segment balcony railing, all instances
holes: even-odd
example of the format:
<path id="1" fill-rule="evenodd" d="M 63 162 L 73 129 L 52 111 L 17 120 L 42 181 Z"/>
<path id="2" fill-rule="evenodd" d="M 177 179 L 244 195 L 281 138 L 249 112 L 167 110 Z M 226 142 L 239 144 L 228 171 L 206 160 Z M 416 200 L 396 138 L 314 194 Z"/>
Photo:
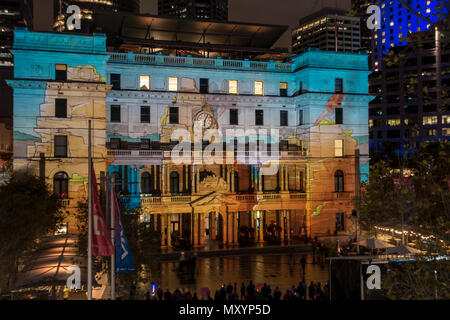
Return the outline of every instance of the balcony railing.
<path id="1" fill-rule="evenodd" d="M 233 60 L 217 58 L 217 59 L 186 57 L 180 57 L 157 55 L 135 54 L 130 52 L 128 53 L 109 53 L 109 63 L 116 63 L 138 64 L 151 65 L 166 65 L 209 68 L 224 69 L 235 69 L 251 71 L 267 71 L 288 73 L 292 71 L 292 65 L 288 63 L 276 63 L 273 61 L 266 62 L 243 60 Z"/>

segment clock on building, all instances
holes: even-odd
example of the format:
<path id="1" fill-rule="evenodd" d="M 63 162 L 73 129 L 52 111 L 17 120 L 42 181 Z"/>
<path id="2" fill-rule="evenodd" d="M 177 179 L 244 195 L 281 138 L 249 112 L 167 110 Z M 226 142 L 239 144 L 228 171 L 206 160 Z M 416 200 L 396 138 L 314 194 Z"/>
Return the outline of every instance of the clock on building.
<path id="1" fill-rule="evenodd" d="M 211 113 L 205 111 L 201 111 L 195 116 L 194 121 L 194 126 L 195 128 L 208 129 L 217 128 L 217 123 L 214 117 Z"/>

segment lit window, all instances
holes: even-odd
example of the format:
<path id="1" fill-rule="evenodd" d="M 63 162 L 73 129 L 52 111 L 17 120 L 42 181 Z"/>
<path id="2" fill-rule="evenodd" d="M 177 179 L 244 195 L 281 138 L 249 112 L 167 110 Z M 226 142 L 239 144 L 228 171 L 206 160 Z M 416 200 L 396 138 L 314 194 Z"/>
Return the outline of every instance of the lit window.
<path id="1" fill-rule="evenodd" d="M 450 128 L 442 128 L 442 136 L 450 136 Z"/>
<path id="2" fill-rule="evenodd" d="M 383 43 L 385 43 L 385 39 L 383 37 L 382 42 Z"/>
<path id="3" fill-rule="evenodd" d="M 264 94 L 263 89 L 263 82 L 261 81 L 255 81 L 254 86 L 254 94 L 257 95 L 262 95 Z"/>
<path id="4" fill-rule="evenodd" d="M 442 124 L 450 124 L 450 115 L 443 115 L 442 118 Z"/>
<path id="5" fill-rule="evenodd" d="M 238 81 L 236 80 L 229 80 L 229 93 L 232 94 L 238 94 Z"/>
<path id="6" fill-rule="evenodd" d="M 369 122 L 369 128 L 372 128 L 374 125 L 374 123 L 372 119 L 370 119 Z"/>
<path id="7" fill-rule="evenodd" d="M 423 119 L 423 125 L 430 125 L 437 124 L 438 122 L 438 117 L 436 116 L 424 116 Z"/>
<path id="8" fill-rule="evenodd" d="M 392 127 L 393 126 L 399 126 L 401 124 L 401 120 L 399 119 L 388 119 L 387 121 L 387 125 Z"/>
<path id="9" fill-rule="evenodd" d="M 343 155 L 343 140 L 335 140 L 335 157 L 342 157 Z"/>
<path id="10" fill-rule="evenodd" d="M 146 91 L 150 90 L 150 76 L 141 75 L 140 78 L 140 90 L 146 90 Z"/>
<path id="11" fill-rule="evenodd" d="M 390 26 L 394 26 L 394 22 L 392 20 L 390 23 Z"/>
<path id="12" fill-rule="evenodd" d="M 429 8 L 425 11 L 428 13 L 432 12 L 431 11 L 431 9 Z"/>
<path id="13" fill-rule="evenodd" d="M 169 91 L 177 91 L 178 89 L 178 78 L 176 77 L 169 77 Z"/>

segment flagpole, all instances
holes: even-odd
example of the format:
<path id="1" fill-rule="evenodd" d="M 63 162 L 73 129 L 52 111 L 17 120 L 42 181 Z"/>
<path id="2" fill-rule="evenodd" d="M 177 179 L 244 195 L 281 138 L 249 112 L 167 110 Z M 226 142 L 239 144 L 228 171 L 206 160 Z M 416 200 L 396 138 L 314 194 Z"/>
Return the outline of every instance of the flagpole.
<path id="1" fill-rule="evenodd" d="M 92 300 L 92 169 L 91 146 L 91 120 L 89 120 L 88 139 L 88 273 L 87 277 L 88 295 L 88 300 Z"/>
<path id="2" fill-rule="evenodd" d="M 115 179 L 114 175 L 111 175 L 110 195 L 111 221 L 111 240 L 114 252 L 112 256 L 111 257 L 111 300 L 115 300 L 115 242 L 115 214 L 116 216 L 114 201 L 115 201 L 114 197 L 116 196 L 114 192 L 113 193 L 113 189 L 115 186 Z"/>

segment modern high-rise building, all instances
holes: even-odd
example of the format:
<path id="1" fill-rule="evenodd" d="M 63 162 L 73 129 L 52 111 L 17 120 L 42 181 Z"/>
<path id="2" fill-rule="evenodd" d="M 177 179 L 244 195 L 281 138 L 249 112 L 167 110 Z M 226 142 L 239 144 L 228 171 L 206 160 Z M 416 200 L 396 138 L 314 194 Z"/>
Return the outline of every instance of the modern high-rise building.
<path id="1" fill-rule="evenodd" d="M 53 28 L 57 31 L 72 31 L 67 29 L 66 21 L 69 15 L 67 12 L 67 8 L 71 5 L 77 5 L 81 10 L 81 15 L 82 19 L 80 31 L 85 33 L 89 32 L 93 17 L 93 12 L 99 11 L 140 13 L 140 0 L 54 0 L 54 12 L 55 22 Z"/>
<path id="2" fill-rule="evenodd" d="M 405 46 L 407 43 L 405 39 L 408 34 L 430 30 L 431 26 L 430 22 L 423 19 L 413 13 L 398 0 L 381 0 L 379 3 L 381 11 L 381 27 L 374 30 L 372 49 L 373 47 L 372 62 L 372 69 L 375 70 L 379 69 L 382 62 L 382 57 L 388 53 L 389 49 L 399 46 Z M 412 10 L 419 12 L 423 16 L 429 19 L 434 23 L 441 19 L 440 14 L 446 14 L 447 10 L 445 6 L 440 8 L 440 4 L 448 4 L 446 0 L 410 0 L 406 2 Z"/>
<path id="3" fill-rule="evenodd" d="M 107 51 L 105 34 L 81 35 L 62 33 L 38 33 L 18 28 L 14 48 L 15 61 L 15 79 L 8 82 L 14 90 L 14 170 L 26 167 L 30 171 L 41 174 L 62 199 L 68 215 L 68 232 L 77 232 L 75 216 L 78 201 L 86 198 L 86 183 L 88 175 L 88 122 L 92 124 L 92 158 L 97 177 L 114 177 L 116 191 L 126 209 L 142 208 L 141 222 L 160 233 L 161 248 L 172 247 L 181 236 L 194 247 L 202 247 L 212 240 L 231 247 L 240 243 L 242 231 L 252 241 L 263 242 L 274 238 L 286 243 L 296 237 L 332 234 L 351 235 L 355 229 L 355 220 L 352 216 L 358 182 L 367 180 L 369 171 L 368 144 L 368 74 L 367 54 L 326 52 L 313 49 L 295 57 L 288 63 L 280 62 L 147 54 Z"/>
<path id="4" fill-rule="evenodd" d="M 370 93 L 377 96 L 370 104 L 370 139 L 371 155 L 374 160 L 413 155 L 420 147 L 422 142 L 444 140 L 449 140 L 450 134 L 449 125 L 450 121 L 449 104 L 450 53 L 449 40 L 439 34 L 440 47 L 436 46 L 437 34 L 429 22 L 418 16 L 403 6 L 402 2 L 398 1 L 381 1 L 380 7 L 382 20 L 380 29 L 374 29 L 373 41 L 372 68 L 375 72 L 369 77 Z M 418 11 L 422 15 L 434 21 L 444 17 L 435 16 L 435 14 L 446 14 L 449 8 L 443 7 L 438 12 L 437 8 L 439 1 L 406 1 L 411 9 Z M 408 44 L 405 38 L 408 34 L 418 39 Z M 393 53 L 392 58 L 383 59 L 389 52 Z"/>
<path id="5" fill-rule="evenodd" d="M 162 16 L 173 16 L 181 18 L 201 19 L 222 20 L 228 20 L 228 0 L 158 0 L 158 14 Z"/>
<path id="6" fill-rule="evenodd" d="M 351 8 L 350 15 L 360 18 L 360 29 L 361 45 L 361 49 L 367 51 L 371 56 L 372 50 L 372 31 L 367 26 L 367 21 L 371 14 L 367 14 L 367 8 L 372 4 L 373 0 L 352 0 L 351 4 Z"/>
<path id="7" fill-rule="evenodd" d="M 292 51 L 295 53 L 305 52 L 307 48 L 314 47 L 326 51 L 349 52 L 356 52 L 361 49 L 360 18 L 347 15 L 347 11 L 341 9 L 331 8 L 326 8 L 303 18 L 299 22 L 299 26 L 292 33 Z"/>
<path id="8" fill-rule="evenodd" d="M 421 47 L 410 43 L 405 46 L 390 48 L 395 54 L 404 56 L 397 63 L 384 61 L 379 70 L 370 77 L 370 93 L 377 96 L 370 104 L 369 114 L 370 118 L 370 137 L 371 157 L 375 160 L 391 158 L 398 156 L 403 157 L 407 152 L 410 156 L 420 149 L 422 142 L 445 140 L 450 140 L 450 81 L 450 43 L 448 39 L 442 39 L 438 57 L 437 54 L 434 30 L 421 33 Z"/>
<path id="9" fill-rule="evenodd" d="M 13 45 L 14 29 L 17 26 L 33 28 L 33 0 L 0 0 L 0 67 L 12 65 L 12 56 L 9 52 Z"/>

